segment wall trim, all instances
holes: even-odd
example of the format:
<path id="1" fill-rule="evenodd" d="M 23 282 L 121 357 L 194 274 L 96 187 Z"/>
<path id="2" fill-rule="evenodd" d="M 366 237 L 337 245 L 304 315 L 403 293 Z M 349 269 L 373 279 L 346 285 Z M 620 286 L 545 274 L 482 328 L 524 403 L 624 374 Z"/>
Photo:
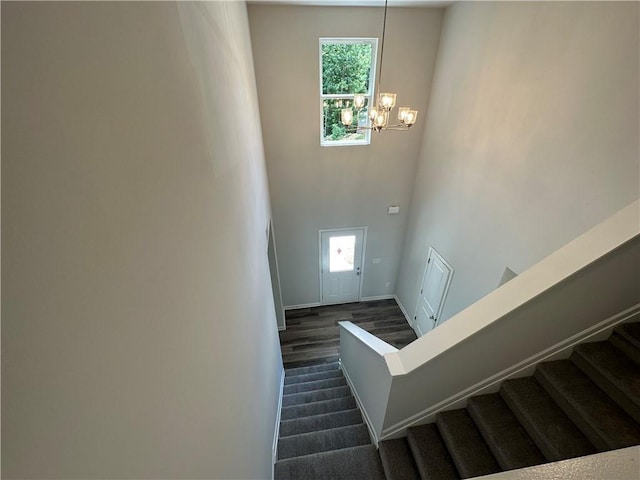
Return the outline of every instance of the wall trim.
<path id="1" fill-rule="evenodd" d="M 439 412 L 462 407 L 466 404 L 467 399 L 473 396 L 484 393 L 490 393 L 491 389 L 497 389 L 502 381 L 512 378 L 516 378 L 531 375 L 538 363 L 561 358 L 568 358 L 574 347 L 580 343 L 591 340 L 595 341 L 606 338 L 616 326 L 633 320 L 640 316 L 640 303 L 639 303 L 588 328 L 552 346 L 525 359 L 518 363 L 495 374 L 415 414 L 410 417 L 383 430 L 380 437 L 381 440 L 403 436 L 405 430 L 412 426 L 429 422 Z"/>
<path id="2" fill-rule="evenodd" d="M 276 422 L 274 432 L 274 436 L 272 446 L 272 480 L 274 479 L 275 471 L 275 464 L 277 460 L 277 448 L 279 436 L 279 430 L 281 419 L 281 414 L 283 398 L 284 385 L 285 375 L 285 371 L 283 366 L 281 372 L 280 384 L 279 397 L 278 405 L 276 415 Z"/>
<path id="3" fill-rule="evenodd" d="M 311 302 L 313 303 L 301 304 L 284 306 L 283 308 L 285 311 L 304 308 L 318 307 L 321 304 L 318 302 Z"/>
<path id="4" fill-rule="evenodd" d="M 408 324 L 409 324 L 419 338 L 421 334 L 417 328 L 415 327 L 411 318 L 408 314 L 406 309 L 402 303 L 399 299 L 395 293 L 393 297 L 398 305 L 404 316 Z"/>
<path id="5" fill-rule="evenodd" d="M 366 296 L 360 298 L 360 301 L 370 301 L 383 300 L 394 299 L 395 295 L 388 294 L 386 295 Z"/>
<path id="6" fill-rule="evenodd" d="M 368 429 L 370 437 L 375 446 L 378 447 L 380 439 L 376 433 L 375 428 L 373 428 L 372 422 L 359 396 L 358 392 L 355 388 L 349 375 L 347 370 L 345 369 L 341 359 L 339 361 L 339 366 L 343 373 L 348 385 L 352 392 L 356 401 L 357 405 L 360 410 L 365 423 Z"/>

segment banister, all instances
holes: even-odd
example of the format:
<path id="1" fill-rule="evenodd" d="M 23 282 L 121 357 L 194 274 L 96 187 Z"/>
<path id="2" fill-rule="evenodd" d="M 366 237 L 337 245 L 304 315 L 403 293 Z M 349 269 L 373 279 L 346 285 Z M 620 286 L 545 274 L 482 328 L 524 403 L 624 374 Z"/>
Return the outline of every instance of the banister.
<path id="1" fill-rule="evenodd" d="M 384 418 L 387 407 L 392 378 L 385 357 L 395 355 L 399 350 L 350 322 L 344 321 L 339 323 L 340 329 L 340 342 L 341 364 L 344 373 L 363 415 L 373 441 L 377 444 L 381 436 Z"/>
<path id="2" fill-rule="evenodd" d="M 406 427 L 425 420 L 443 404 L 473 386 L 557 343 L 589 328 L 597 323 L 640 302 L 640 201 L 636 201 L 544 259 L 520 275 L 400 351 L 349 322 L 340 322 L 341 356 L 347 378 L 359 404 L 375 441 L 399 434 Z"/>

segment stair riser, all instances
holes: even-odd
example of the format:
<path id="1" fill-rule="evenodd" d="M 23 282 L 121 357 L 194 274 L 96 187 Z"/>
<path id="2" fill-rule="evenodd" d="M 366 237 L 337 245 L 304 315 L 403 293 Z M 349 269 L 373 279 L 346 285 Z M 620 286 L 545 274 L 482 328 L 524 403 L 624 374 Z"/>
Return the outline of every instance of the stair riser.
<path id="1" fill-rule="evenodd" d="M 464 409 L 459 409 L 440 413 L 436 417 L 436 423 L 453 461 L 462 479 L 500 472 L 500 468 L 469 415 Z"/>
<path id="2" fill-rule="evenodd" d="M 337 363 L 328 363 L 330 364 L 317 365 L 305 367 L 294 368 L 290 368 L 286 369 L 285 373 L 286 377 L 296 376 L 329 371 L 339 370 L 339 367 Z"/>
<path id="3" fill-rule="evenodd" d="M 281 422 L 280 429 L 280 438 L 315 431 L 325 430 L 344 426 L 362 424 L 362 417 L 358 408 L 351 410 L 307 417 L 301 419 L 297 419 Z"/>
<path id="4" fill-rule="evenodd" d="M 548 461 L 557 461 L 596 453 L 596 450 L 577 427 L 570 420 L 534 378 L 525 378 L 504 382 L 499 392 L 520 423 L 544 455 Z"/>
<path id="5" fill-rule="evenodd" d="M 531 439 L 507 405 L 497 393 L 470 398 L 467 410 L 474 421 L 482 436 L 503 470 L 519 469 L 544 463 L 545 458 Z"/>
<path id="6" fill-rule="evenodd" d="M 332 370 L 330 371 L 313 373 L 304 375 L 285 377 L 285 386 L 294 384 L 311 382 L 316 381 L 335 378 L 339 378 L 343 376 L 341 370 Z"/>
<path id="7" fill-rule="evenodd" d="M 640 350 L 632 343 L 627 339 L 617 333 L 615 333 L 610 337 L 609 341 L 614 345 L 628 357 L 638 365 L 640 366 Z"/>
<path id="8" fill-rule="evenodd" d="M 635 445 L 640 439 L 638 427 L 615 403 L 600 390 L 575 366 L 571 367 L 571 361 L 558 361 L 540 365 L 536 371 L 534 376 L 571 420 L 585 435 L 598 450 L 605 451 Z"/>
<path id="9" fill-rule="evenodd" d="M 414 461 L 406 438 L 400 438 L 381 442 L 379 446 L 379 453 L 385 474 L 387 480 L 420 480 L 420 475 Z"/>
<path id="10" fill-rule="evenodd" d="M 630 398 L 629 393 L 622 390 L 616 382 L 616 380 L 611 378 L 604 372 L 591 362 L 589 358 L 583 355 L 580 351 L 577 350 L 572 354 L 571 359 L 582 371 L 586 373 L 595 384 L 599 387 L 627 413 L 637 422 L 640 423 L 640 406 Z"/>
<path id="11" fill-rule="evenodd" d="M 278 445 L 278 460 L 284 459 L 357 446 L 371 444 L 367 428 L 364 424 L 344 427 L 340 428 L 285 437 L 280 438 Z"/>
<path id="12" fill-rule="evenodd" d="M 340 450 L 326 452 L 277 461 L 275 465 L 275 479 L 280 480 L 306 480 L 310 479 L 343 480 L 365 479 L 370 480 L 386 480 L 376 449 L 373 445 L 366 445 Z"/>
<path id="13" fill-rule="evenodd" d="M 447 450 L 443 440 L 435 424 L 430 424 L 417 427 L 409 428 L 407 439 L 409 446 L 420 475 L 421 479 L 426 480 L 457 480 L 459 476 L 455 466 Z"/>
<path id="14" fill-rule="evenodd" d="M 294 407 L 284 407 L 281 412 L 281 420 L 288 420 L 322 414 L 346 410 L 350 410 L 356 408 L 355 398 L 352 396 L 321 402 L 316 402 L 311 404 L 292 406 Z"/>
<path id="15" fill-rule="evenodd" d="M 287 407 L 309 403 L 351 396 L 351 392 L 348 386 L 334 388 L 293 394 L 283 396 L 283 401 L 282 403 L 283 407 Z"/>
<path id="16" fill-rule="evenodd" d="M 286 385 L 284 388 L 284 395 L 314 391 L 315 390 L 319 390 L 344 386 L 346 385 L 346 379 L 343 377 L 337 377 L 339 378 L 323 380 L 312 382 L 299 383 L 290 385 Z"/>

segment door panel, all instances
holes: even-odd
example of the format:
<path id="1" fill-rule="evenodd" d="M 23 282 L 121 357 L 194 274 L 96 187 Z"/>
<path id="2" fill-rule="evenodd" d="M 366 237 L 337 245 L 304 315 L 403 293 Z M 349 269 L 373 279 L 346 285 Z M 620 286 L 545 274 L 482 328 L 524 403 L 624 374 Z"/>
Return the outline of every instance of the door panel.
<path id="1" fill-rule="evenodd" d="M 321 260 L 321 304 L 327 304 L 359 301 L 361 278 L 363 241 L 364 237 L 364 229 L 353 229 L 351 230 L 343 230 L 321 231 L 320 236 Z"/>
<path id="2" fill-rule="evenodd" d="M 414 319 L 414 325 L 422 336 L 436 326 L 452 276 L 453 270 L 445 260 L 432 248 L 430 248 L 429 254 L 421 287 L 418 297 Z"/>

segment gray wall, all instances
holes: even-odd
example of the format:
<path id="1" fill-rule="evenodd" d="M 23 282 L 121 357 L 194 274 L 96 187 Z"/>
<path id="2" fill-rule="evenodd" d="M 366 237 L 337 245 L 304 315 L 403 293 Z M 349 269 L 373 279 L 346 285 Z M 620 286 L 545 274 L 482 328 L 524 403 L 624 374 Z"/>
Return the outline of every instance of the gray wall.
<path id="1" fill-rule="evenodd" d="M 445 320 L 496 288 L 506 266 L 519 273 L 639 197 L 639 64 L 638 3 L 627 2 L 509 3 L 463 2 L 449 7 L 445 16 L 421 152 L 418 163 L 397 294 L 409 314 L 413 313 L 429 246 L 433 245 L 456 270 L 442 316 Z"/>
<path id="2" fill-rule="evenodd" d="M 243 3 L 2 3 L 2 289 L 2 478 L 270 478 L 271 450 L 282 367 L 269 277 L 265 231 L 270 214 L 246 10 Z M 241 111 L 242 117 L 229 116 L 228 111 Z"/>
<path id="3" fill-rule="evenodd" d="M 412 183 L 422 135 L 443 10 L 391 8 L 388 14 L 382 86 L 397 93 L 399 103 L 407 103 L 420 109 L 418 122 L 410 132 L 373 133 L 371 146 L 320 147 L 319 79 L 319 38 L 324 36 L 381 37 L 383 9 L 367 8 L 249 5 L 249 15 L 276 238 L 283 299 L 285 306 L 319 302 L 319 229 L 358 226 L 369 226 L 363 272 L 363 296 L 390 295 L 395 291 Z M 397 203 L 401 208 L 400 215 L 388 216 L 386 207 Z M 381 263 L 372 264 L 372 258 L 381 258 Z"/>

